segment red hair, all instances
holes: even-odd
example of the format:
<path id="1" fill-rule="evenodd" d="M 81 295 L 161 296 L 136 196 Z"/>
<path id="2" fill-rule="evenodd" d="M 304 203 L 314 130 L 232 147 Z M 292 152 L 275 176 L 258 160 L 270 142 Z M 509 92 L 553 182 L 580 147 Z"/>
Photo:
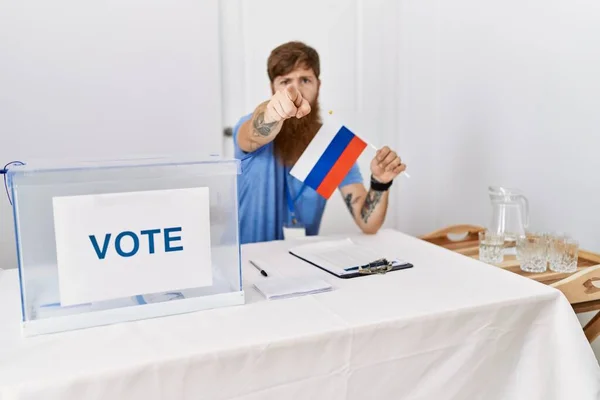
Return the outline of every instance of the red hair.
<path id="1" fill-rule="evenodd" d="M 320 73 L 320 62 L 318 53 L 315 49 L 301 42 L 293 41 L 281 45 L 272 50 L 267 62 L 267 70 L 269 78 L 272 84 L 276 77 L 285 75 L 300 67 L 311 68 L 318 80 Z"/>

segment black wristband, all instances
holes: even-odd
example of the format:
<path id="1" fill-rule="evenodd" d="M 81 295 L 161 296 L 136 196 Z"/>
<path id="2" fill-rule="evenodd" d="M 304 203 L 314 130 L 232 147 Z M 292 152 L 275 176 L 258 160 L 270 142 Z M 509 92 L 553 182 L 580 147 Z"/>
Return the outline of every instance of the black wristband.
<path id="1" fill-rule="evenodd" d="M 371 176 L 370 188 L 375 191 L 378 191 L 382 192 L 387 191 L 392 184 L 393 180 L 387 183 L 382 183 L 376 180 Z"/>

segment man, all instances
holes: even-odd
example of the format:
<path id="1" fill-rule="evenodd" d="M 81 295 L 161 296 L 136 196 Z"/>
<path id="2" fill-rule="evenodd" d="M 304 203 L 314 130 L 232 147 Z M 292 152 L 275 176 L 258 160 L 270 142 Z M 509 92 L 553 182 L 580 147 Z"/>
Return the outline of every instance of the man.
<path id="1" fill-rule="evenodd" d="M 235 156 L 242 162 L 242 173 L 238 183 L 240 228 L 241 243 L 246 243 L 284 239 L 286 235 L 318 235 L 326 200 L 313 190 L 288 173 L 306 148 L 321 126 L 319 113 L 320 65 L 318 53 L 312 48 L 300 42 L 289 42 L 274 49 L 266 63 L 271 84 L 272 97 L 258 106 L 253 113 L 242 118 L 233 130 Z M 397 154 L 386 146 L 378 150 L 370 165 L 371 175 L 370 189 L 366 191 L 358 165 L 354 165 L 338 188 L 356 224 L 364 233 L 376 233 L 383 223 L 388 205 L 388 189 L 394 178 L 406 169 Z"/>

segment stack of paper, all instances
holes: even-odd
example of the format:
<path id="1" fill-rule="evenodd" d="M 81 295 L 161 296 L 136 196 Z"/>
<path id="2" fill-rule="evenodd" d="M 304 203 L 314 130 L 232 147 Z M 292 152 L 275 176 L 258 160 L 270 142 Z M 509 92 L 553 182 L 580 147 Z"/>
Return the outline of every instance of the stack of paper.
<path id="1" fill-rule="evenodd" d="M 368 247 L 353 242 L 350 238 L 346 239 L 314 242 L 302 245 L 290 249 L 291 254 L 303 260 L 329 272 L 339 277 L 352 276 L 356 275 L 360 267 L 364 267 L 383 258 L 385 258 L 391 262 L 392 270 L 408 268 L 412 267 L 412 264 L 400 259 L 392 257 L 388 258 L 384 254 L 380 254 Z"/>
<path id="2" fill-rule="evenodd" d="M 337 275 L 341 275 L 355 273 L 358 266 L 366 265 L 380 258 L 380 255 L 366 247 L 355 244 L 350 238 L 319 242 L 302 245 L 291 249 L 291 253 L 305 260 L 332 272 Z M 350 269 L 354 271 L 347 271 Z"/>
<path id="3" fill-rule="evenodd" d="M 255 286 L 260 293 L 270 300 L 294 297 L 298 296 L 321 293 L 332 290 L 332 286 L 328 283 L 322 280 L 313 278 L 288 278 L 270 277 L 255 284 Z"/>

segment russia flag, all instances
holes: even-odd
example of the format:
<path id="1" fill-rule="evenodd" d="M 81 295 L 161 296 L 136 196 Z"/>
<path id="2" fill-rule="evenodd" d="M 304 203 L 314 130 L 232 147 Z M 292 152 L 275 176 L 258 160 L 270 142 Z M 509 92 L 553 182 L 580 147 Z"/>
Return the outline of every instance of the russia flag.
<path id="1" fill-rule="evenodd" d="M 329 199 L 333 193 L 346 176 L 363 151 L 367 147 L 367 143 L 357 136 L 346 127 L 328 120 L 324 122 L 321 128 L 309 144 L 290 172 L 290 174 L 319 193 L 322 197 Z"/>

